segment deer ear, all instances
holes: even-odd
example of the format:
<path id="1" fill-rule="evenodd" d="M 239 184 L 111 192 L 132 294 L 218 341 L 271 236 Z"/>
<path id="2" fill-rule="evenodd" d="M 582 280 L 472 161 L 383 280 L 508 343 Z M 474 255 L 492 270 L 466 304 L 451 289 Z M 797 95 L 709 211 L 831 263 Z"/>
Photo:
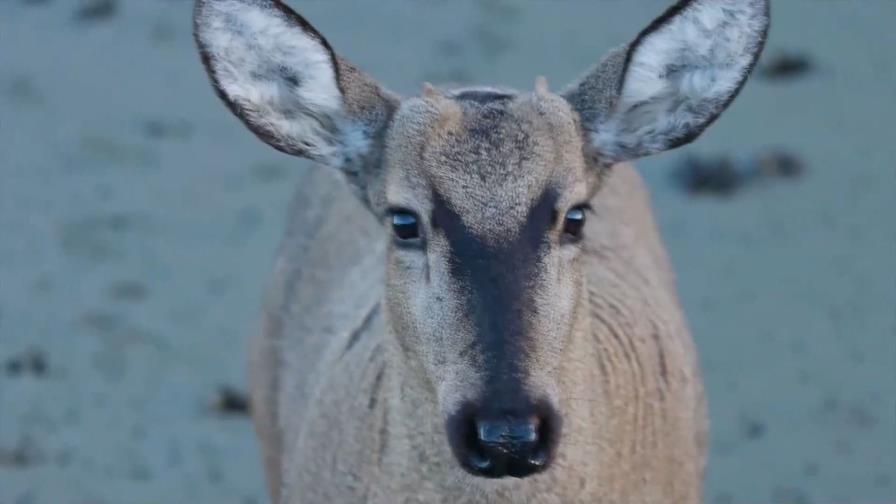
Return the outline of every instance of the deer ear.
<path id="1" fill-rule="evenodd" d="M 629 45 L 611 52 L 598 67 L 569 88 L 564 95 L 580 115 L 598 161 L 607 164 L 638 158 L 687 144 L 699 136 L 733 100 L 745 82 L 763 48 L 769 24 L 769 0 L 681 0 L 654 21 Z"/>
<path id="2" fill-rule="evenodd" d="M 375 152 L 397 102 L 396 98 L 383 90 L 371 79 L 334 53 L 326 39 L 302 17 L 278 0 L 197 0 L 194 13 L 194 34 L 205 68 L 218 95 L 238 118 L 262 140 L 283 152 L 308 158 L 341 170 L 362 186 L 370 155 Z"/>

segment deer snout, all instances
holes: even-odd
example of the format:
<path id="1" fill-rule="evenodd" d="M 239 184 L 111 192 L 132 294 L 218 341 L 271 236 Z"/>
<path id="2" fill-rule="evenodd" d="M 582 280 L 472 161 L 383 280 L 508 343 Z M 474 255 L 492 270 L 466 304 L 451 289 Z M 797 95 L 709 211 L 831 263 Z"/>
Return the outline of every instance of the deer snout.
<path id="1" fill-rule="evenodd" d="M 504 411 L 497 413 L 469 409 L 465 412 L 454 416 L 449 422 L 449 439 L 456 457 L 466 471 L 476 476 L 491 478 L 515 477 L 522 478 L 541 472 L 549 467 L 559 432 L 559 424 L 556 414 L 552 409 L 542 409 L 530 411 Z"/>

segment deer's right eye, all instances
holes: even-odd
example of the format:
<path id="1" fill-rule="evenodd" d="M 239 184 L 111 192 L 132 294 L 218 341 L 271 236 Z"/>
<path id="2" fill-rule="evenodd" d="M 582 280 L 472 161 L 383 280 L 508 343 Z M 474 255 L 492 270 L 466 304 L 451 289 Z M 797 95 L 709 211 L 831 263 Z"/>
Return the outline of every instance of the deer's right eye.
<path id="1" fill-rule="evenodd" d="M 419 238 L 419 223 L 416 215 L 408 211 L 402 210 L 396 210 L 391 212 L 391 223 L 394 235 L 400 240 L 411 240 Z"/>

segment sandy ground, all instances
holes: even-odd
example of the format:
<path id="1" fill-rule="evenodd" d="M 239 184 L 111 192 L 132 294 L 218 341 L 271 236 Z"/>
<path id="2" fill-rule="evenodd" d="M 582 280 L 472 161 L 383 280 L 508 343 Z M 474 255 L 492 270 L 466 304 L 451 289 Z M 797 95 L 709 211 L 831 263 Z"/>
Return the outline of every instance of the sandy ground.
<path id="1" fill-rule="evenodd" d="M 249 421 L 243 416 L 222 414 L 211 407 L 221 384 L 243 385 L 246 336 L 253 326 L 296 173 L 307 166 L 268 149 L 245 132 L 212 95 L 191 44 L 189 0 L 118 0 L 112 10 L 73 0 L 0 0 L 0 504 L 59 504 L 264 503 L 261 470 Z M 706 483 L 708 503 L 896 503 L 896 154 L 891 120 L 896 114 L 896 66 L 894 62 L 896 1 L 776 0 L 768 56 L 784 49 L 809 54 L 815 65 L 810 73 L 787 80 L 754 79 L 726 116 L 696 145 L 639 164 L 654 193 L 656 210 L 680 279 L 680 289 L 705 368 L 712 420 L 711 460 Z M 323 2 L 295 2 L 340 51 L 399 92 L 415 93 L 420 81 L 498 82 L 529 88 L 535 74 L 546 74 L 555 87 L 575 77 L 611 46 L 628 40 L 667 3 L 660 1 Z M 670 176 L 686 155 L 726 154 L 747 161 L 769 146 L 782 146 L 805 161 L 805 174 L 795 179 L 766 179 L 725 197 L 688 195 Z"/>

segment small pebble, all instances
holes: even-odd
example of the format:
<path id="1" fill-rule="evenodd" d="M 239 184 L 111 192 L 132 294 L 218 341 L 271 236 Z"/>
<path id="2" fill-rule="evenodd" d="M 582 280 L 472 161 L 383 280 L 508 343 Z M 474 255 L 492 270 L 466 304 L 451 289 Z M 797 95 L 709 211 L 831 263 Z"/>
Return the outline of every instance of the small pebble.
<path id="1" fill-rule="evenodd" d="M 219 387 L 213 407 L 218 412 L 230 415 L 245 415 L 249 413 L 249 402 L 245 393 L 227 385 Z"/>

